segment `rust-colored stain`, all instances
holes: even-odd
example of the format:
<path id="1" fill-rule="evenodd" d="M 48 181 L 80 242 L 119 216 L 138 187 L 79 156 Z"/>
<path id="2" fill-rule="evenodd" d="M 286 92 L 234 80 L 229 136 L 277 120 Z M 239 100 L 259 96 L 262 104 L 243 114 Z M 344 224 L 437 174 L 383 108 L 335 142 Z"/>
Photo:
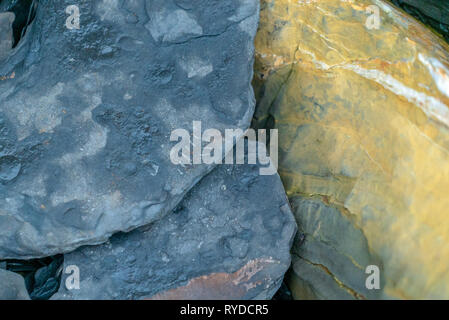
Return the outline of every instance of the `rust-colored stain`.
<path id="1" fill-rule="evenodd" d="M 0 80 L 3 81 L 9 79 L 14 79 L 15 77 L 15 72 L 12 72 L 12 74 L 8 76 L 0 76 Z"/>
<path id="2" fill-rule="evenodd" d="M 161 292 L 147 299 L 150 300 L 236 300 L 244 298 L 247 293 L 252 289 L 271 279 L 254 279 L 255 275 L 270 264 L 279 263 L 279 261 L 268 258 L 265 259 L 257 259 L 249 261 L 244 267 L 233 273 L 213 273 L 192 279 L 184 286 Z"/>

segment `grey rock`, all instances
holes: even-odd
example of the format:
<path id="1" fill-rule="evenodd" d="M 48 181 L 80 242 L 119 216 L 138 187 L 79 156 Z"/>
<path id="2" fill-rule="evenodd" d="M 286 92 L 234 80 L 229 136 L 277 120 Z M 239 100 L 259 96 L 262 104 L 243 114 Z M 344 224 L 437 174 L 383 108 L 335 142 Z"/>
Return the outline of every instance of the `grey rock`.
<path id="1" fill-rule="evenodd" d="M 446 39 L 449 43 L 449 2 L 445 0 L 391 0 L 394 4 L 402 8 L 407 12 L 442 34 Z"/>
<path id="2" fill-rule="evenodd" d="M 14 21 L 15 17 L 14 13 L 10 12 L 0 12 L 0 61 L 6 58 L 9 54 L 12 48 L 13 44 L 13 37 L 12 24 Z"/>
<path id="3" fill-rule="evenodd" d="M 32 300 L 47 300 L 59 290 L 60 278 L 62 271 L 63 255 L 39 259 L 25 260 L 12 260 L 0 261 L 0 268 L 19 274 L 24 278 L 26 288 Z"/>
<path id="4" fill-rule="evenodd" d="M 9 12 L 14 13 L 15 19 L 13 25 L 13 43 L 17 44 L 20 39 L 25 32 L 30 21 L 34 15 L 34 10 L 37 4 L 38 0 L 0 0 L 0 12 Z"/>
<path id="5" fill-rule="evenodd" d="M 17 8 L 20 4 L 21 3 L 28 2 L 32 2 L 29 0 L 4 0 L 0 1 L 0 12 L 11 11 L 13 11 L 16 6 Z"/>
<path id="6" fill-rule="evenodd" d="M 86 246 L 64 256 L 64 267 L 77 266 L 80 272 L 80 290 L 66 290 L 67 275 L 63 275 L 60 290 L 52 299 L 261 299 L 271 299 L 281 285 L 284 274 L 290 265 L 290 249 L 296 230 L 296 224 L 292 214 L 279 175 L 260 176 L 258 165 L 224 165 L 218 167 L 194 187 L 173 213 L 149 226 L 131 232 L 114 235 L 108 243 L 98 246 Z"/>
<path id="7" fill-rule="evenodd" d="M 435 20 L 444 24 L 449 24 L 449 4 L 447 1 L 435 0 L 396 0 L 394 1 L 410 6 L 408 7 L 413 7 L 421 11 L 425 15 Z"/>
<path id="8" fill-rule="evenodd" d="M 257 0 L 200 0 L 192 1 L 170 0 L 95 0 L 91 1 L 73 0 L 54 1 L 40 0 L 32 23 L 6 63 L 0 63 L 0 104 L 0 225 L 4 227 L 0 231 L 0 259 L 12 258 L 25 259 L 42 257 L 71 251 L 83 245 L 103 244 L 114 232 L 128 231 L 160 219 L 172 210 L 201 178 L 214 168 L 210 165 L 174 165 L 170 160 L 170 134 L 174 129 L 183 128 L 191 131 L 193 121 L 201 121 L 204 129 L 214 128 L 219 130 L 248 127 L 254 110 L 254 95 L 251 86 L 255 34 L 257 29 L 259 4 Z M 80 13 L 80 29 L 67 28 L 66 21 L 69 17 L 65 10 L 68 5 L 78 5 Z"/>
<path id="9" fill-rule="evenodd" d="M 299 231 L 292 249 L 292 267 L 288 275 L 288 282 L 293 295 L 305 299 L 380 299 L 381 290 L 370 290 L 365 286 L 367 275 L 365 271 L 366 266 L 371 265 L 381 266 L 382 264 L 378 257 L 372 254 L 365 236 L 361 230 L 354 227 L 350 217 L 346 216 L 335 206 L 324 204 L 320 198 L 301 196 L 290 197 L 292 209 L 299 227 Z"/>
<path id="10" fill-rule="evenodd" d="M 25 284 L 23 277 L 16 273 L 0 269 L 0 300 L 29 300 L 30 298 L 26 289 Z"/>

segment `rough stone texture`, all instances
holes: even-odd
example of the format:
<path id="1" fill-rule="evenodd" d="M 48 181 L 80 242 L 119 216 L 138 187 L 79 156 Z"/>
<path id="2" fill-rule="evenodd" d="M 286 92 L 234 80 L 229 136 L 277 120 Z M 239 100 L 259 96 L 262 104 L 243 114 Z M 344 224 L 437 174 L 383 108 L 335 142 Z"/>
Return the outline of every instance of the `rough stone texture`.
<path id="1" fill-rule="evenodd" d="M 14 13 L 8 12 L 0 12 L 0 61 L 6 58 L 10 52 L 12 48 L 13 44 L 13 39 L 12 24 L 14 21 L 15 17 Z"/>
<path id="2" fill-rule="evenodd" d="M 279 171 L 301 230 L 306 238 L 298 237 L 294 245 L 293 269 L 289 276 L 289 285 L 295 298 L 449 298 L 449 246 L 448 195 L 449 179 L 449 46 L 417 21 L 383 1 L 347 1 L 329 0 L 311 1 L 263 0 L 260 27 L 256 42 L 256 95 L 258 102 L 255 125 L 279 128 Z M 366 290 L 367 265 L 377 265 L 380 269 L 381 290 Z M 370 29 L 366 27 L 368 5 L 377 5 L 380 9 L 380 29 Z"/>
<path id="3" fill-rule="evenodd" d="M 82 245 L 103 243 L 116 231 L 127 231 L 158 220 L 175 207 L 191 187 L 213 167 L 204 165 L 175 166 L 170 162 L 169 153 L 175 142 L 169 142 L 172 130 L 180 128 L 191 130 L 193 120 L 202 121 L 203 129 L 248 128 L 254 109 L 254 95 L 251 86 L 254 47 L 253 42 L 257 27 L 259 4 L 257 0 L 188 0 L 96 0 L 92 1 L 70 0 L 58 1 L 40 0 L 34 21 L 14 51 L 0 67 L 0 225 L 5 227 L 0 230 L 0 258 L 33 258 L 71 251 Z M 80 29 L 68 29 L 66 9 L 71 4 L 80 8 Z"/>
<path id="4" fill-rule="evenodd" d="M 34 16 L 34 8 L 36 7 L 38 0 L 0 0 L 0 12 L 10 12 L 15 14 L 15 19 L 13 25 L 13 44 L 16 45 L 26 31 L 27 26 L 30 21 Z"/>
<path id="5" fill-rule="evenodd" d="M 147 227 L 124 234 L 114 235 L 108 243 L 98 246 L 86 246 L 64 256 L 64 268 L 73 264 L 80 268 L 80 290 L 66 290 L 64 275 L 60 290 L 52 299 L 139 299 L 143 298 L 160 299 L 270 299 L 281 285 L 284 273 L 290 266 L 290 249 L 296 229 L 296 224 L 278 175 L 261 176 L 257 165 L 224 165 L 218 167 L 194 187 L 173 213 Z"/>
<path id="6" fill-rule="evenodd" d="M 1 269 L 0 270 L 0 300 L 29 300 L 30 298 L 26 289 L 24 279 L 19 274 Z"/>

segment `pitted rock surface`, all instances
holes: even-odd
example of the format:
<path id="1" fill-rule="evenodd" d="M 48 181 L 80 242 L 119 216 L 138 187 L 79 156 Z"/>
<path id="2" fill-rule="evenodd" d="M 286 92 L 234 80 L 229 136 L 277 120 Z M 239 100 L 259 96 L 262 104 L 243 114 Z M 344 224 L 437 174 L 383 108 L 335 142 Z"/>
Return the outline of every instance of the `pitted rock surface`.
<path id="1" fill-rule="evenodd" d="M 211 128 L 219 130 L 248 127 L 254 110 L 254 95 L 251 86 L 255 34 L 257 29 L 259 5 L 257 0 L 200 0 L 192 1 L 170 0 L 130 0 L 58 1 L 40 0 L 33 22 L 17 46 L 0 65 L 0 234 L 0 258 L 30 259 L 71 251 L 83 245 L 101 244 L 117 231 L 128 231 L 160 219 L 177 205 L 188 191 L 214 167 L 205 165 L 175 166 L 170 160 L 170 149 L 176 142 L 170 142 L 171 131 L 180 128 L 191 130 L 193 121 L 201 121 L 204 129 Z M 80 29 L 74 28 L 66 9 L 70 5 L 78 6 L 80 14 Z"/>
<path id="2" fill-rule="evenodd" d="M 86 246 L 64 256 L 64 268 L 75 264 L 80 270 L 80 290 L 66 290 L 65 283 L 68 275 L 63 276 L 59 293 L 52 299 L 266 299 L 270 299 L 281 285 L 284 274 L 290 264 L 290 249 L 296 230 L 296 224 L 278 175 L 260 176 L 258 165 L 224 165 L 218 167 L 193 188 L 172 214 L 149 226 L 124 234 L 114 235 L 107 244 L 96 246 Z"/>

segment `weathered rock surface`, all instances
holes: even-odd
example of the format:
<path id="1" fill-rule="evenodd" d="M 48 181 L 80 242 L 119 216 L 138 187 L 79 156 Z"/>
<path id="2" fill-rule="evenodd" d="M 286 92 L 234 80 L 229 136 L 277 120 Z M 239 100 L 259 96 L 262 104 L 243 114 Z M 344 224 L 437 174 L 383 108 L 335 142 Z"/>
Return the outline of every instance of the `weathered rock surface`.
<path id="1" fill-rule="evenodd" d="M 15 17 L 14 13 L 8 12 L 0 12 L 0 61 L 7 57 L 11 50 L 13 45 L 13 39 L 12 24 L 14 21 Z"/>
<path id="2" fill-rule="evenodd" d="M 256 95 L 259 99 L 255 124 L 261 126 L 273 126 L 279 129 L 279 171 L 301 230 L 306 238 L 299 237 L 294 245 L 293 267 L 288 282 L 295 298 L 449 298 L 449 246 L 449 197 L 449 47 L 440 38 L 409 16 L 383 1 L 341 1 L 333 0 L 311 1 L 263 0 L 260 27 L 256 42 Z M 368 290 L 364 284 L 368 276 L 365 271 L 370 264 L 380 267 L 380 290 Z M 369 5 L 379 6 L 380 28 L 368 28 L 366 23 L 374 11 L 367 11 Z"/>
<path id="3" fill-rule="evenodd" d="M 0 300 L 29 300 L 30 298 L 26 289 L 24 279 L 19 274 L 12 272 L 4 270 L 0 268 Z"/>
<path id="4" fill-rule="evenodd" d="M 80 290 L 67 290 L 65 283 L 68 275 L 63 276 L 60 292 L 52 299 L 270 299 L 281 285 L 284 273 L 290 267 L 290 249 L 296 229 L 296 223 L 292 214 L 279 175 L 261 176 L 257 165 L 224 165 L 218 167 L 195 186 L 173 213 L 149 226 L 124 234 L 114 235 L 107 244 L 96 246 L 86 246 L 64 256 L 64 267 L 77 266 L 80 272 Z"/>
<path id="5" fill-rule="evenodd" d="M 82 245 L 103 243 L 116 231 L 127 231 L 160 219 L 174 208 L 193 185 L 213 167 L 205 165 L 176 166 L 170 162 L 170 134 L 175 128 L 191 129 L 193 120 L 202 121 L 203 128 L 248 128 L 254 109 L 254 97 L 251 85 L 254 47 L 253 42 L 257 26 L 259 4 L 257 0 L 188 1 L 170 0 L 131 0 L 60 1 L 40 0 L 34 21 L 19 44 L 0 66 L 0 258 L 14 258 L 27 259 L 71 251 Z M 76 29 L 76 10 L 72 7 L 66 12 L 66 7 L 78 5 L 80 16 L 80 28 Z"/>
<path id="6" fill-rule="evenodd" d="M 25 33 L 28 25 L 34 16 L 35 10 L 38 1 L 34 0 L 0 0 L 0 12 L 7 12 L 14 13 L 15 17 L 13 25 L 13 44 L 16 45 Z"/>

